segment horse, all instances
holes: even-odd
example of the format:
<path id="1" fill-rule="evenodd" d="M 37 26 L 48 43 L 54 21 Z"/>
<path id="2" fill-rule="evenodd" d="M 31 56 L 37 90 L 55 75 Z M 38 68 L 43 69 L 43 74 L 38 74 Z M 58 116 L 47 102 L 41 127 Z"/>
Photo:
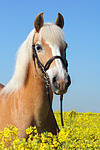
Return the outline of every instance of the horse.
<path id="1" fill-rule="evenodd" d="M 19 48 L 17 54 L 16 62 L 15 66 L 15 70 L 12 77 L 8 83 L 4 86 L 5 85 L 0 84 L 0 130 L 2 130 L 8 125 L 6 124 L 11 124 L 17 127 L 19 131 L 18 132 L 18 136 L 21 137 L 27 138 L 26 131 L 27 128 L 31 126 L 36 126 L 37 128 L 38 133 L 49 132 L 50 132 L 55 135 L 57 134 L 57 129 L 52 116 L 47 98 L 46 91 L 44 76 L 39 67 L 38 66 L 37 62 L 33 60 L 33 50 L 32 48 L 33 42 L 39 59 L 44 66 L 48 60 L 55 56 L 63 57 L 61 58 L 64 60 L 66 60 L 65 52 L 67 47 L 67 44 L 64 39 L 64 33 L 62 29 L 64 25 L 64 20 L 63 16 L 59 13 L 56 19 L 55 24 L 51 23 L 44 23 L 43 14 L 44 13 L 39 13 L 35 19 L 34 24 L 34 30 L 33 28 L 26 39 Z M 50 85 L 49 93 L 50 97 L 50 102 L 52 106 L 53 97 L 53 93 L 57 94 L 58 95 L 66 93 L 69 86 L 71 82 L 70 77 L 68 73 L 68 69 L 66 70 L 63 63 L 62 63 L 61 59 L 56 59 L 55 58 L 46 71 L 47 75 L 48 74 Z"/>

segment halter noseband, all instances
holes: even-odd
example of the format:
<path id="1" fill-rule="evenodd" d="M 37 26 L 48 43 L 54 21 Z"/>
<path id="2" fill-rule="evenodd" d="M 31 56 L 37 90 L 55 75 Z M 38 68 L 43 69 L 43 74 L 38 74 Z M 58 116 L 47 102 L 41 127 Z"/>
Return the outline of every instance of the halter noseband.
<path id="1" fill-rule="evenodd" d="M 60 131 L 55 118 L 54 115 L 51 105 L 51 102 L 49 92 L 49 78 L 47 73 L 46 72 L 49 68 L 52 62 L 56 59 L 60 59 L 62 62 L 64 66 L 66 71 L 67 71 L 68 64 L 66 59 L 65 61 L 63 58 L 64 57 L 58 56 L 54 56 L 47 61 L 45 65 L 42 64 L 38 57 L 35 47 L 35 43 L 34 42 L 32 46 L 33 54 L 33 59 L 35 64 L 35 59 L 36 59 L 38 66 L 43 74 L 44 74 L 44 78 L 46 83 L 46 92 L 50 108 L 52 115 L 57 129 L 58 129 L 58 133 Z M 60 97 L 61 106 L 60 111 L 61 109 L 60 115 L 61 113 L 61 120 L 62 126 L 64 126 L 62 112 L 62 107 L 63 93 Z"/>

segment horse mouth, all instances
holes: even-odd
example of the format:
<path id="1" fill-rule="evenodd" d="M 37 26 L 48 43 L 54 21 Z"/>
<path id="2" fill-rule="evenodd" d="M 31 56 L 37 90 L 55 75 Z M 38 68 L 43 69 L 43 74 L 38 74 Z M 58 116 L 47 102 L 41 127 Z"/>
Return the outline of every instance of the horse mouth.
<path id="1" fill-rule="evenodd" d="M 68 89 L 60 91 L 59 90 L 55 90 L 54 93 L 57 95 L 61 95 L 66 93 Z"/>

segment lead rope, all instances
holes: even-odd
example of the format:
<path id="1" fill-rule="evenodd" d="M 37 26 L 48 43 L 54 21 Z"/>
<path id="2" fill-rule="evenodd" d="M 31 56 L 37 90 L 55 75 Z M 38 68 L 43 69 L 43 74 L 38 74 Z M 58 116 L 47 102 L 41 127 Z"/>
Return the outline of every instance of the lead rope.
<path id="1" fill-rule="evenodd" d="M 55 125 L 59 133 L 60 130 L 56 121 L 52 108 L 50 99 L 49 88 L 49 84 L 50 86 L 49 82 L 49 78 L 45 70 L 45 68 L 38 58 L 35 48 L 35 44 L 32 45 L 33 53 L 33 59 L 35 64 L 35 58 L 36 58 L 38 66 L 43 74 L 44 74 L 44 79 L 46 83 L 46 93 L 50 108 L 50 110 L 52 114 L 52 116 L 54 120 Z M 62 111 L 62 107 L 63 95 L 60 95 L 60 101 L 61 105 L 60 109 L 61 119 L 62 126 L 64 126 L 63 119 Z"/>
<path id="2" fill-rule="evenodd" d="M 63 95 L 64 94 L 60 95 L 60 109 L 61 121 L 62 126 L 64 126 L 63 117 L 62 104 L 63 99 Z"/>

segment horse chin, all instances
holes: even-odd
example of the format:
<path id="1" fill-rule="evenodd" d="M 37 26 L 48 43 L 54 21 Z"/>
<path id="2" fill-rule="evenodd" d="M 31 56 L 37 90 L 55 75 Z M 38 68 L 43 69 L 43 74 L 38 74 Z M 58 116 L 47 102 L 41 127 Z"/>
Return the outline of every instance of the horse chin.
<path id="1" fill-rule="evenodd" d="M 67 89 L 62 91 L 58 90 L 52 91 L 57 95 L 61 95 L 66 93 L 67 91 Z"/>

